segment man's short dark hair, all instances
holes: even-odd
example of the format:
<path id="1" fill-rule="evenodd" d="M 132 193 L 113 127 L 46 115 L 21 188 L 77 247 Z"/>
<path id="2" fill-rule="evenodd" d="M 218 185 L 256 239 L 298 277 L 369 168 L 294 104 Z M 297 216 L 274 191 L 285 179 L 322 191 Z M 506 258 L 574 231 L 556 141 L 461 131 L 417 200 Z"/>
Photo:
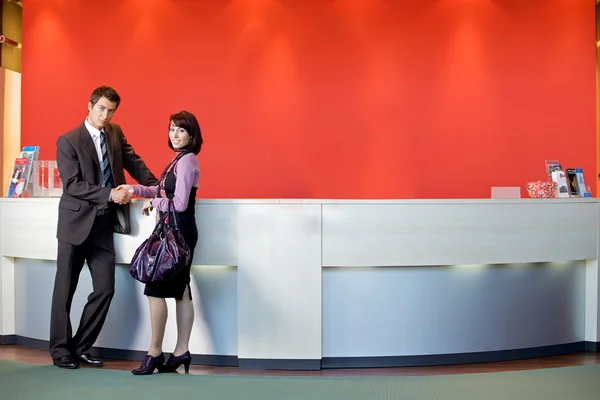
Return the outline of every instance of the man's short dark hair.
<path id="1" fill-rule="evenodd" d="M 171 123 L 175 126 L 186 130 L 190 136 L 190 140 L 188 144 L 185 148 L 197 155 L 200 151 L 203 143 L 201 132 L 197 119 L 194 115 L 186 111 L 182 111 L 170 116 L 169 126 L 170 128 Z M 171 149 L 174 149 L 169 136 L 168 144 Z"/>
<path id="2" fill-rule="evenodd" d="M 119 107 L 120 101 L 120 97 L 116 91 L 112 87 L 106 86 L 102 86 L 95 89 L 92 93 L 89 100 L 92 106 L 93 107 L 97 102 L 100 98 L 104 97 L 111 102 L 116 103 L 116 107 L 115 109 Z"/>

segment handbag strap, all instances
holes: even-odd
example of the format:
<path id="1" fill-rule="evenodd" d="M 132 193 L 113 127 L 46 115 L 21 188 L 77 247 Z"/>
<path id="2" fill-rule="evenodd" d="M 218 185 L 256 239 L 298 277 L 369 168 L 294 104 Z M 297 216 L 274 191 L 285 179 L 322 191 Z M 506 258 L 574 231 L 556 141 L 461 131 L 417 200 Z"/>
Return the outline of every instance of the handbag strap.
<path id="1" fill-rule="evenodd" d="M 164 234 L 164 228 L 167 224 L 171 230 L 177 230 L 178 226 L 174 207 L 173 200 L 168 198 L 168 208 L 167 212 L 160 212 L 159 219 L 156 224 L 154 228 L 153 233 L 158 235 L 162 238 Z"/>
<path id="2" fill-rule="evenodd" d="M 178 229 L 177 221 L 173 201 L 174 200 L 170 199 L 168 201 L 168 213 L 166 219 L 169 224 L 170 227 L 173 228 Z"/>
<path id="3" fill-rule="evenodd" d="M 167 197 L 165 189 L 165 184 L 167 176 L 174 167 L 181 157 L 189 153 L 189 151 L 178 151 L 176 155 L 168 165 L 163 171 L 160 178 L 159 183 L 159 192 L 161 197 Z"/>
<path id="4" fill-rule="evenodd" d="M 165 184 L 167 176 L 174 167 L 179 160 L 186 154 L 190 153 L 190 151 L 182 150 L 184 151 L 177 151 L 177 154 L 163 171 L 159 180 L 159 184 L 158 188 L 161 198 L 167 198 L 169 206 L 166 213 L 161 213 L 160 218 L 164 226 L 164 222 L 168 222 L 170 227 L 172 228 L 177 226 L 173 201 L 167 197 L 165 189 Z M 157 228 L 160 224 L 160 220 L 157 224 Z M 173 217 L 169 218 L 172 212 Z"/>

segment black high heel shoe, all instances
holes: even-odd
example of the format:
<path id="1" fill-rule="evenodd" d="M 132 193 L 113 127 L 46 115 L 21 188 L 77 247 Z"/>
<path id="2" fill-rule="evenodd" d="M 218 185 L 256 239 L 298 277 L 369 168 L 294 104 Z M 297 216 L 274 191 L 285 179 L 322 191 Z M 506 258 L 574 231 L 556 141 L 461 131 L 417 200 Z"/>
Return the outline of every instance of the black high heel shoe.
<path id="1" fill-rule="evenodd" d="M 164 365 L 158 367 L 158 372 L 173 372 L 177 370 L 182 364 L 184 365 L 185 373 L 189 373 L 189 367 L 191 363 L 191 355 L 189 351 L 186 352 L 179 356 L 174 356 L 172 353 Z"/>
<path id="2" fill-rule="evenodd" d="M 152 374 L 155 369 L 159 369 L 164 365 L 165 359 L 163 352 L 159 356 L 155 357 L 149 356 L 151 355 L 146 355 L 140 367 L 131 371 L 135 375 L 145 375 Z"/>

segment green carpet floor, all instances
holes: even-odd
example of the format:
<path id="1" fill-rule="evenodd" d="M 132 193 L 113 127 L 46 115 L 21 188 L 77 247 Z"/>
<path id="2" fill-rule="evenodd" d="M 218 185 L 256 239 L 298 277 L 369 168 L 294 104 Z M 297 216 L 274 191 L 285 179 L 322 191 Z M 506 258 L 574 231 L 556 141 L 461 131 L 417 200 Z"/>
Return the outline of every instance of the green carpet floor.
<path id="1" fill-rule="evenodd" d="M 330 400 L 379 399 L 425 399 L 464 400 L 529 399 L 560 400 L 600 399 L 600 365 L 591 365 L 529 371 L 422 377 L 287 377 L 190 375 L 180 374 L 156 374 L 149 376 L 132 376 L 131 372 L 100 369 L 63 370 L 52 366 L 0 360 L 0 399 L 13 400 L 57 400 L 162 399 L 170 400 L 223 399 L 265 400 L 270 399 L 326 399 Z"/>

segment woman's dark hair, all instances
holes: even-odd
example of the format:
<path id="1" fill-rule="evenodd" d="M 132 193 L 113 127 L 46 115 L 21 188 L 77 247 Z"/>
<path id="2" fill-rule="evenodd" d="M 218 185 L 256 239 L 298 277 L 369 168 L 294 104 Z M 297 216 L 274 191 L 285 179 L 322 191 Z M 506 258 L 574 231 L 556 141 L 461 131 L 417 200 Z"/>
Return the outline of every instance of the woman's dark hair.
<path id="1" fill-rule="evenodd" d="M 185 129 L 190 134 L 190 139 L 189 144 L 184 148 L 197 155 L 200 151 L 203 143 L 201 132 L 197 119 L 193 114 L 186 111 L 182 111 L 170 116 L 169 127 L 172 124 L 177 127 Z M 168 144 L 171 149 L 174 149 L 169 137 Z"/>

